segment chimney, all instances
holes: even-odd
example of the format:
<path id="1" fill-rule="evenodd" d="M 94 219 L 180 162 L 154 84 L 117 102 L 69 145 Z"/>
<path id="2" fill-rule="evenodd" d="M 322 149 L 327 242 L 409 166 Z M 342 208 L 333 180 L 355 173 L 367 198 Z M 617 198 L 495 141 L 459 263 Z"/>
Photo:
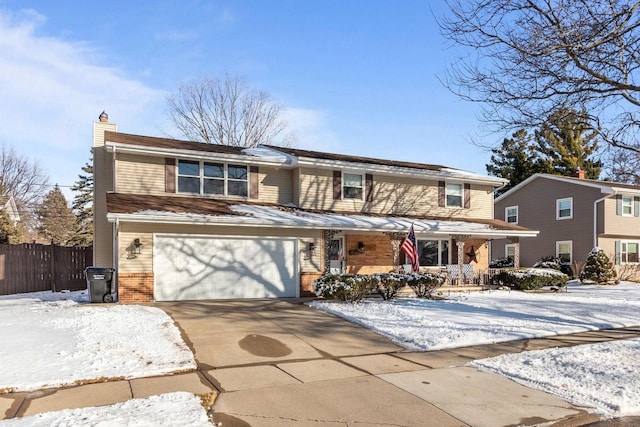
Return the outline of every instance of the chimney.
<path id="1" fill-rule="evenodd" d="M 585 174 L 583 169 L 579 168 L 572 174 L 572 178 L 573 177 L 581 179 L 585 179 Z"/>
<path id="2" fill-rule="evenodd" d="M 99 121 L 103 123 L 109 122 L 108 121 L 108 115 L 103 109 L 103 111 L 99 116 Z"/>

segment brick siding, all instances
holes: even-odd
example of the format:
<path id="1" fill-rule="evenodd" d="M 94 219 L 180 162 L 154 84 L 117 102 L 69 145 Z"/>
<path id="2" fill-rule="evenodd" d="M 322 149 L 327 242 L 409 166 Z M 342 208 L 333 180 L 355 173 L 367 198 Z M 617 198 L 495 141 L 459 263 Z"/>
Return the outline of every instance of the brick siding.
<path id="1" fill-rule="evenodd" d="M 154 283 L 154 277 L 153 273 L 118 273 L 118 300 L 125 303 L 130 302 L 152 302 L 154 299 L 154 291 L 153 287 Z"/>

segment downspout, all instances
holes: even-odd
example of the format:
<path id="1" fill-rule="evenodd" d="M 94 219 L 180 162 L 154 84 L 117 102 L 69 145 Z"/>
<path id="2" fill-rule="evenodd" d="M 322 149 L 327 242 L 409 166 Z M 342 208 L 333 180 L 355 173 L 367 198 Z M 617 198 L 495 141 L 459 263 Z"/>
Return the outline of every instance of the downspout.
<path id="1" fill-rule="evenodd" d="M 608 195 L 594 201 L 593 208 L 593 244 L 593 248 L 597 247 L 597 222 L 598 218 L 597 213 L 597 204 L 617 194 L 616 190 L 613 190 L 613 193 L 609 194 Z"/>
<path id="2" fill-rule="evenodd" d="M 114 238 L 113 239 L 113 264 L 114 272 L 112 280 L 112 295 L 115 295 L 114 301 L 118 301 L 117 294 L 118 296 L 118 269 L 117 271 L 119 256 L 118 250 L 119 242 L 119 218 L 116 218 L 113 227 Z"/>

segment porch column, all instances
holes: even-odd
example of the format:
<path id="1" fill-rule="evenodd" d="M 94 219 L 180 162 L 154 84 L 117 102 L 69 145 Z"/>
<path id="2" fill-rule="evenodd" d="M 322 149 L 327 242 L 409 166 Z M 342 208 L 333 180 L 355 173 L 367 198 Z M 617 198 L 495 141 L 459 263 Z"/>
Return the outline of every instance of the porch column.
<path id="1" fill-rule="evenodd" d="M 508 239 L 511 241 L 514 246 L 514 268 L 519 268 L 520 266 L 520 252 L 519 237 L 512 237 Z"/>
<path id="2" fill-rule="evenodd" d="M 326 229 L 322 231 L 324 244 L 323 246 L 324 254 L 324 272 L 323 274 L 327 275 L 330 271 L 330 256 L 329 249 L 331 241 L 335 235 L 340 233 L 342 230 Z"/>
<path id="3" fill-rule="evenodd" d="M 457 239 L 456 242 L 457 247 L 458 263 L 458 284 L 464 284 L 463 268 L 464 262 L 464 251 L 465 241 L 461 239 Z"/>
<path id="4" fill-rule="evenodd" d="M 401 243 L 404 239 L 406 233 L 398 232 L 384 232 L 384 234 L 388 236 L 390 240 L 392 246 L 393 256 L 393 260 L 394 268 L 399 267 L 400 263 L 400 249 Z"/>

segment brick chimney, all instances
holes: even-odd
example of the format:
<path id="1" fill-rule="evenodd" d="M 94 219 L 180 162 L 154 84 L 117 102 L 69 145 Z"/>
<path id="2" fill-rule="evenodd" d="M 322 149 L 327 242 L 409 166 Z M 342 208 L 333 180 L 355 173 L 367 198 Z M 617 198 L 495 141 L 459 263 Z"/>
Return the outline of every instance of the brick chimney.
<path id="1" fill-rule="evenodd" d="M 108 115 L 103 109 L 103 111 L 99 116 L 99 121 L 103 123 L 109 122 L 108 121 Z"/>
<path id="2" fill-rule="evenodd" d="M 581 179 L 585 179 L 585 174 L 583 169 L 579 168 L 572 174 L 572 178 L 573 177 Z"/>

